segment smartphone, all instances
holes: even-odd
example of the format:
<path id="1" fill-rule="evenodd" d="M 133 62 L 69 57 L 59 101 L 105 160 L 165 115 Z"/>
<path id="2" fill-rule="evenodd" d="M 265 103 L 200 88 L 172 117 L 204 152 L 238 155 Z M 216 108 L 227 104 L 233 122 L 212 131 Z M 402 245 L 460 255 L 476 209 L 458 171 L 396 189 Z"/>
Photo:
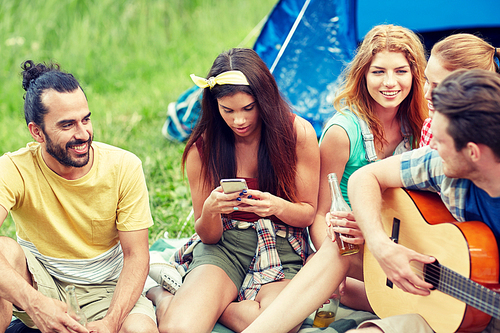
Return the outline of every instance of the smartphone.
<path id="1" fill-rule="evenodd" d="M 224 193 L 229 194 L 227 193 L 232 193 L 241 191 L 247 189 L 247 184 L 245 179 L 222 179 L 220 182 L 222 188 Z"/>

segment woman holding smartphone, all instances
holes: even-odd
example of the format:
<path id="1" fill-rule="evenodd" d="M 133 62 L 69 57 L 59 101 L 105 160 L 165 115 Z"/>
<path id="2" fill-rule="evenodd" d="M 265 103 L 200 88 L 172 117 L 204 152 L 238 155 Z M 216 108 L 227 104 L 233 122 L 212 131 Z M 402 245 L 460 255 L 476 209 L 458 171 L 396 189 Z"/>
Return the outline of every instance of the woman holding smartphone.
<path id="1" fill-rule="evenodd" d="M 348 203 L 347 188 L 348 177 L 356 170 L 365 165 L 418 146 L 421 127 L 427 110 L 423 89 L 424 85 L 425 53 L 420 39 L 411 31 L 403 27 L 391 25 L 378 25 L 367 33 L 354 58 L 345 70 L 345 81 L 334 101 L 334 105 L 338 111 L 326 125 L 320 141 L 321 170 L 318 206 L 315 220 L 311 228 L 311 238 L 318 251 L 276 299 L 245 332 L 287 332 L 318 308 L 339 286 L 349 276 L 340 301 L 354 309 L 371 310 L 364 291 L 362 271 L 362 250 L 356 254 L 345 256 L 340 255 L 337 245 L 327 235 L 327 222 L 334 231 L 351 237 L 342 236 L 342 241 L 362 245 L 364 240 L 352 213 L 336 212 L 334 217 L 329 214 L 331 198 L 326 175 L 336 172 L 344 198 Z M 286 321 L 278 321 L 274 318 L 291 318 Z"/>
<path id="2" fill-rule="evenodd" d="M 191 191 L 195 221 L 195 244 L 183 283 L 174 295 L 158 287 L 150 290 L 147 295 L 157 307 L 157 317 L 160 332 L 209 332 L 218 320 L 233 331 L 241 331 L 248 326 L 285 286 L 303 265 L 308 254 L 307 235 L 306 229 L 314 220 L 319 182 L 319 151 L 316 134 L 311 124 L 291 112 L 290 108 L 280 95 L 276 82 L 263 61 L 253 50 L 235 48 L 221 54 L 216 59 L 206 79 L 191 75 L 197 86 L 204 87 L 201 117 L 188 142 L 183 155 L 183 167 L 187 173 Z M 246 180 L 248 190 L 225 194 L 219 185 L 221 179 L 241 178 Z"/>

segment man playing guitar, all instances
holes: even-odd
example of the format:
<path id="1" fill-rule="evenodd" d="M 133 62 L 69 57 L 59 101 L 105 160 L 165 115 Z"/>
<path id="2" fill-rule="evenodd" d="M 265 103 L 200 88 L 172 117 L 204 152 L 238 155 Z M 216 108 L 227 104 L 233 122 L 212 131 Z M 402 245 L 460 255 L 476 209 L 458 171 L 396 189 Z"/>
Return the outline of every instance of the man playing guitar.
<path id="1" fill-rule="evenodd" d="M 433 138 L 429 146 L 385 159 L 362 168 L 352 175 L 349 181 L 349 195 L 356 220 L 365 238 L 366 245 L 392 283 L 404 291 L 417 295 L 429 295 L 433 286 L 418 277 L 410 267 L 410 262 L 414 261 L 429 264 L 434 262 L 435 258 L 417 252 L 393 242 L 384 231 L 381 220 L 382 194 L 386 189 L 402 187 L 409 189 L 437 192 L 452 215 L 458 222 L 475 220 L 484 222 L 492 231 L 498 243 L 500 237 L 500 75 L 482 70 L 457 71 L 448 76 L 432 93 L 433 104 L 436 110 L 432 124 Z M 364 332 L 434 332 L 425 320 L 418 314 L 406 314 L 364 323 L 357 329 Z M 499 330 L 500 321 L 493 318 L 486 331 L 491 332 Z M 394 177 L 397 173 L 401 177 Z"/>

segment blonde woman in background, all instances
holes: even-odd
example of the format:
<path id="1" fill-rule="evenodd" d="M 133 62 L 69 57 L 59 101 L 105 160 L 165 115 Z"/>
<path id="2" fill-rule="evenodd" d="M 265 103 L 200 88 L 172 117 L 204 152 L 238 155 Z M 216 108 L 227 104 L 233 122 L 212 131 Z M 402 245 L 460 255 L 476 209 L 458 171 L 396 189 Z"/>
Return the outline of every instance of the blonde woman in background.
<path id="1" fill-rule="evenodd" d="M 422 130 L 420 142 L 420 147 L 429 145 L 432 134 L 430 129 L 434 108 L 432 104 L 431 95 L 433 89 L 449 74 L 453 71 L 459 69 L 483 69 L 500 73 L 499 65 L 495 62 L 495 58 L 500 59 L 499 50 L 480 38 L 471 34 L 462 33 L 452 35 L 445 38 L 434 45 L 425 71 L 426 78 L 425 89 L 425 97 L 428 101 L 429 116 L 425 121 Z"/>

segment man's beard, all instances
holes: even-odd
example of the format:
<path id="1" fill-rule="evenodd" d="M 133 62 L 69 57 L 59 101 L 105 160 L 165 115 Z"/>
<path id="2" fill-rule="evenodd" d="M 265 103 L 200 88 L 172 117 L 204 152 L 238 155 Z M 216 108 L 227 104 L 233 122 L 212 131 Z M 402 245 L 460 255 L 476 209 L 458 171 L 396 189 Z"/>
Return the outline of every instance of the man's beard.
<path id="1" fill-rule="evenodd" d="M 88 164 L 90 157 L 90 152 L 91 144 L 93 140 L 93 135 L 86 141 L 80 140 L 76 140 L 68 142 L 64 148 L 60 146 L 55 145 L 47 134 L 45 132 L 46 142 L 46 151 L 62 165 L 68 167 L 75 167 L 80 168 Z M 68 147 L 72 146 L 76 146 L 87 143 L 88 146 L 87 153 L 78 155 L 82 158 L 74 159 L 68 151 Z"/>

